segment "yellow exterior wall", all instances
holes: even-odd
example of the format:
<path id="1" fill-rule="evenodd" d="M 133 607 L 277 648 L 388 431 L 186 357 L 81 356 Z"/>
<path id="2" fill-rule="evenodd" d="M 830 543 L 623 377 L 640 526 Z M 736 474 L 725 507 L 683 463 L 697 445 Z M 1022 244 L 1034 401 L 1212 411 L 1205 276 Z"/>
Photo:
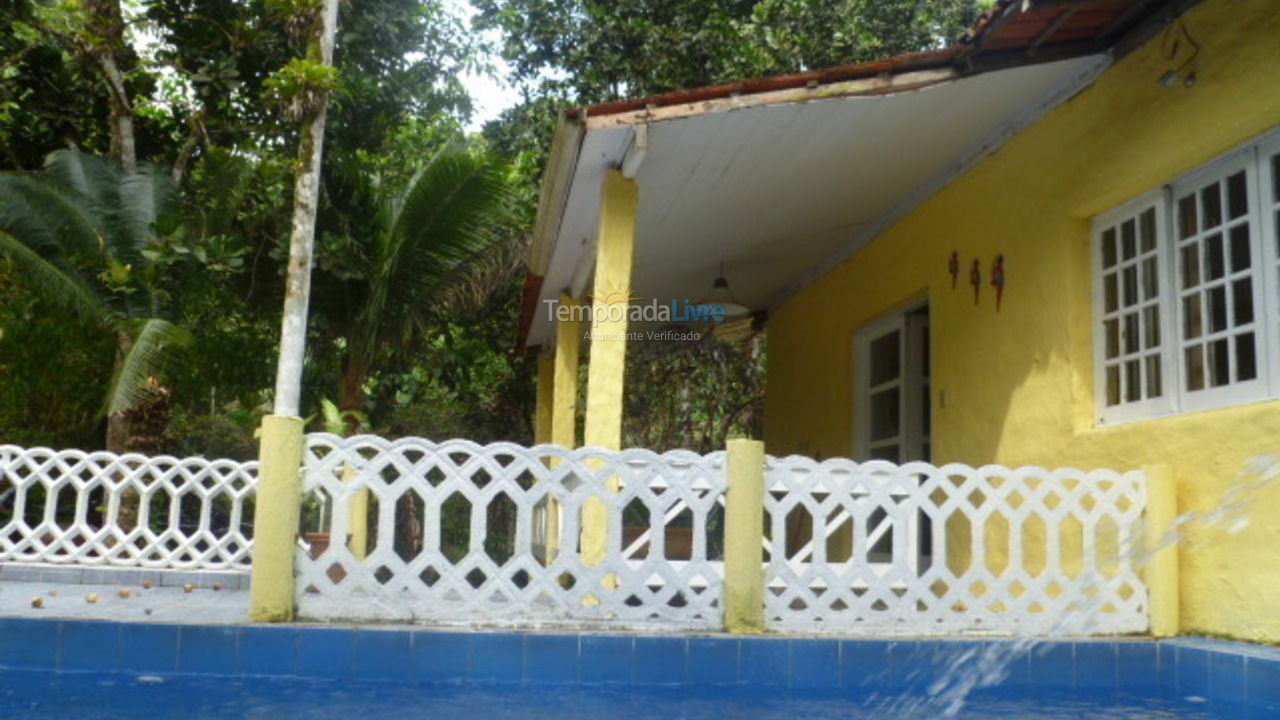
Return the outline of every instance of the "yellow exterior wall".
<path id="1" fill-rule="evenodd" d="M 853 336 L 859 328 L 912 299 L 928 296 L 931 324 L 934 461 L 1133 469 L 1160 462 L 1175 468 L 1180 510 L 1210 507 L 1250 457 L 1280 451 L 1280 402 L 1268 402 L 1111 427 L 1095 427 L 1089 220 L 1094 215 L 1166 183 L 1280 123 L 1280 8 L 1274 0 L 1206 0 L 1183 17 L 1201 47 L 1196 87 L 1163 89 L 1155 81 L 1168 68 L 1157 39 L 1115 63 L 1089 88 L 1046 115 L 908 215 L 851 258 L 780 307 L 770 319 L 766 435 L 769 452 L 843 457 L 853 452 Z M 1181 551 L 1181 625 L 1185 631 L 1280 642 L 1280 495 L 1273 491 L 1252 509 L 1253 522 L 1239 535 L 1208 531 L 1195 549 Z M 1002 309 L 996 312 L 989 266 L 997 253 L 1004 254 L 1007 282 Z M 982 303 L 974 307 L 967 269 L 975 257 L 982 261 Z M 947 266 L 953 249 L 962 257 L 959 287 L 953 292 Z"/>

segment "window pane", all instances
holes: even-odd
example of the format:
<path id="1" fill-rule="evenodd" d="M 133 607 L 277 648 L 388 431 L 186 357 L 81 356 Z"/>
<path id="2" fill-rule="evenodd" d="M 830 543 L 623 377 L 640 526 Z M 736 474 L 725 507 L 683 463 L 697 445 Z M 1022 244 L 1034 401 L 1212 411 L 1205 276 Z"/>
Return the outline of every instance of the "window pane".
<path id="1" fill-rule="evenodd" d="M 1105 348 L 1105 357 L 1108 359 L 1116 358 L 1119 354 L 1119 321 L 1115 319 L 1109 319 L 1104 322 Z"/>
<path id="2" fill-rule="evenodd" d="M 1129 260 L 1135 257 L 1137 248 L 1136 243 L 1136 228 L 1134 220 L 1128 220 L 1123 223 L 1121 227 L 1121 236 L 1122 256 L 1124 260 Z"/>
<path id="3" fill-rule="evenodd" d="M 1201 313 L 1200 295 L 1196 294 L 1183 298 L 1183 339 L 1191 339 L 1199 337 L 1203 331 L 1203 323 Z"/>
<path id="4" fill-rule="evenodd" d="M 1222 236 L 1218 234 L 1214 234 L 1204 239 L 1204 278 L 1209 281 L 1222 277 L 1225 271 Z"/>
<path id="5" fill-rule="evenodd" d="M 900 373 L 899 332 L 895 330 L 872 341 L 870 349 L 870 383 L 873 387 L 898 378 Z"/>
<path id="6" fill-rule="evenodd" d="M 1158 307 L 1152 306 L 1144 309 L 1143 313 L 1144 349 L 1151 349 L 1159 345 L 1160 341 L 1160 335 L 1159 312 Z"/>
<path id="7" fill-rule="evenodd" d="M 899 446 L 895 444 L 871 449 L 869 453 L 871 459 L 876 460 L 884 460 L 895 463 L 900 462 L 899 457 Z"/>
<path id="8" fill-rule="evenodd" d="M 1137 266 L 1129 266 L 1121 270 L 1123 281 L 1123 302 L 1126 307 L 1136 304 L 1138 301 L 1138 293 Z"/>
<path id="9" fill-rule="evenodd" d="M 1119 374 L 1119 368 L 1116 364 L 1106 367 L 1106 405 L 1111 406 L 1118 405 L 1120 401 Z"/>
<path id="10" fill-rule="evenodd" d="M 1246 214 L 1248 210 L 1248 204 L 1246 186 L 1246 176 L 1243 170 L 1228 178 L 1227 185 L 1228 207 L 1229 218 L 1237 218 Z"/>
<path id="11" fill-rule="evenodd" d="M 1198 244 L 1192 243 L 1183 247 L 1182 252 L 1182 286 L 1184 290 L 1198 285 L 1200 281 L 1200 270 L 1199 249 Z"/>
<path id="12" fill-rule="evenodd" d="M 1143 299 L 1148 300 L 1155 298 L 1159 291 L 1159 283 L 1158 276 L 1157 261 L 1155 257 L 1151 257 L 1143 260 L 1142 271 Z"/>
<path id="13" fill-rule="evenodd" d="M 870 436 L 872 440 L 882 440 L 897 437 L 899 430 L 899 391 L 897 387 L 872 394 L 870 401 Z"/>
<path id="14" fill-rule="evenodd" d="M 1202 206 L 1202 220 L 1204 229 L 1212 228 L 1221 224 L 1222 216 L 1220 189 L 1218 182 L 1203 188 L 1200 194 Z"/>
<path id="15" fill-rule="evenodd" d="M 1230 355 L 1228 339 L 1223 338 L 1210 343 L 1208 360 L 1210 383 L 1215 387 L 1225 385 L 1230 382 Z"/>
<path id="16" fill-rule="evenodd" d="M 1156 217 L 1154 208 L 1150 208 L 1144 212 L 1140 218 L 1140 237 L 1141 251 L 1146 252 L 1154 250 L 1156 245 Z"/>
<path id="17" fill-rule="evenodd" d="M 1184 239 L 1190 237 L 1198 232 L 1197 215 L 1195 195 L 1191 194 L 1184 197 L 1179 200 L 1179 208 L 1178 212 L 1179 238 Z"/>
<path id="18" fill-rule="evenodd" d="M 1206 295 L 1206 300 L 1208 304 L 1209 332 L 1219 332 L 1227 328 L 1227 312 L 1226 289 L 1223 285 L 1211 289 Z"/>
<path id="19" fill-rule="evenodd" d="M 1118 309 L 1118 301 L 1117 276 L 1113 273 L 1104 277 L 1104 305 L 1106 312 L 1110 313 Z"/>
<path id="20" fill-rule="evenodd" d="M 1273 196 L 1273 201 L 1280 203 L 1280 153 L 1271 157 L 1271 172 Z"/>
<path id="21" fill-rule="evenodd" d="M 1253 333 L 1245 333 L 1235 337 L 1236 347 L 1236 353 L 1237 381 L 1253 380 L 1257 377 L 1256 354 Z"/>
<path id="22" fill-rule="evenodd" d="M 1124 319 L 1124 346 L 1126 354 L 1136 353 L 1139 348 L 1139 337 L 1140 339 L 1138 313 L 1128 313 Z"/>
<path id="23" fill-rule="evenodd" d="M 923 435 L 927 436 L 931 434 L 931 398 L 928 384 L 924 384 L 922 390 L 920 400 L 921 404 L 920 408 L 921 430 Z M 930 455 L 926 454 L 923 457 L 927 459 Z"/>
<path id="24" fill-rule="evenodd" d="M 1162 384 L 1160 359 L 1159 355 L 1148 355 L 1146 358 L 1146 368 L 1147 390 L 1146 395 L 1147 399 L 1160 397 L 1162 393 Z"/>
<path id="25" fill-rule="evenodd" d="M 1251 278 L 1245 277 L 1235 282 L 1232 287 L 1233 311 L 1233 325 L 1237 327 L 1253 322 L 1254 315 Z"/>
<path id="26" fill-rule="evenodd" d="M 1111 268 L 1117 261 L 1115 228 L 1110 228 L 1102 233 L 1102 252 L 1103 268 Z"/>
<path id="27" fill-rule="evenodd" d="M 1231 258 L 1231 268 L 1233 272 L 1238 272 L 1249 268 L 1251 263 L 1251 247 L 1249 225 L 1245 223 L 1233 227 L 1230 232 Z"/>
<path id="28" fill-rule="evenodd" d="M 1141 366 L 1139 361 L 1135 359 L 1125 363 L 1125 391 L 1124 396 L 1126 402 L 1134 402 L 1141 399 Z"/>
<path id="29" fill-rule="evenodd" d="M 1204 361 L 1202 344 L 1185 348 L 1185 362 L 1187 378 L 1186 382 L 1188 392 L 1204 389 Z"/>

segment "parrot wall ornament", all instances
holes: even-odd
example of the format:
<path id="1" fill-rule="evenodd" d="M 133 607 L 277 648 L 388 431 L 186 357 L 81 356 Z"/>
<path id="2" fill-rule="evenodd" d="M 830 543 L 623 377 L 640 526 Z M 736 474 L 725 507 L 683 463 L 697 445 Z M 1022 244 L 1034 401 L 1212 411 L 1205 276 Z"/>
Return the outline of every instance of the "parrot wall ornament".
<path id="1" fill-rule="evenodd" d="M 996 296 L 996 311 L 999 312 L 1001 306 L 1003 291 L 1005 283 L 1004 258 L 1002 254 L 997 254 L 993 260 L 991 274 L 991 285 L 995 288 Z"/>

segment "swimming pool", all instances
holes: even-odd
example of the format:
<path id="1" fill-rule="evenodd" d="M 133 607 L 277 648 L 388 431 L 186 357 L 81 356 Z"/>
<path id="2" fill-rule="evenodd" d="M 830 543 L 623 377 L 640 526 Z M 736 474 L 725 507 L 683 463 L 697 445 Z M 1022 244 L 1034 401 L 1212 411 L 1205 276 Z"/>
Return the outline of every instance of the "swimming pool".
<path id="1" fill-rule="evenodd" d="M 705 718 L 935 718 L 942 708 L 926 701 L 958 656 L 966 660 L 1008 641 L 862 640 L 756 637 L 693 637 L 574 634 L 463 633 L 414 630 L 259 626 L 208 626 L 14 619 L 0 622 L 0 718 L 294 719 L 377 720 L 384 718 Z M 1007 679 L 976 691 L 957 717 L 969 720 L 1098 718 L 1111 719 L 1251 720 L 1280 717 L 1280 651 L 1235 643 L 1186 639 L 1167 641 L 1054 641 L 1017 655 Z"/>

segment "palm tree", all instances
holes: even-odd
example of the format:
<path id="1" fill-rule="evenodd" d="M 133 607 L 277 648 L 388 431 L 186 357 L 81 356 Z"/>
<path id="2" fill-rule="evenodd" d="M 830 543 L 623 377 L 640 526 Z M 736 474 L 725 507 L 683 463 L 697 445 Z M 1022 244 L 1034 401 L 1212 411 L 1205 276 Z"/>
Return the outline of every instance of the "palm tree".
<path id="1" fill-rule="evenodd" d="M 401 358 L 426 328 L 445 319 L 450 302 L 468 282 L 485 275 L 494 258 L 505 255 L 512 239 L 514 191 L 509 168 L 489 155 L 452 144 L 435 154 L 399 194 L 389 193 L 373 179 L 345 176 L 341 182 L 358 186 L 347 190 L 363 197 L 372 210 L 370 227 L 350 241 L 357 246 L 358 272 L 338 287 L 329 287 L 315 294 L 318 307 L 345 341 L 338 406 L 342 411 L 358 411 L 364 406 L 366 381 L 380 361 Z"/>
<path id="2" fill-rule="evenodd" d="M 368 210 L 362 226 L 351 228 L 338 239 L 349 259 L 337 283 L 332 276 L 319 278 L 312 302 L 332 333 L 342 340 L 341 375 L 337 409 L 327 403 L 325 417 L 341 420 L 343 435 L 361 431 L 367 379 L 380 365 L 404 360 L 426 329 L 447 320 L 450 310 L 479 294 L 480 285 L 494 285 L 503 275 L 492 270 L 511 256 L 515 195 L 509 168 L 485 153 L 470 151 L 460 145 L 450 145 L 438 152 L 411 178 L 402 193 L 387 192 L 377 177 L 359 172 L 358 162 L 332 166 L 328 192 L 348 194 L 350 205 Z M 397 507 L 396 550 L 404 556 L 416 555 L 422 548 L 421 512 L 416 494 L 409 492 Z"/>
<path id="3" fill-rule="evenodd" d="M 155 235 L 156 224 L 171 215 L 176 191 L 167 172 L 150 164 L 130 170 L 104 159 L 72 151 L 58 151 L 48 156 L 42 177 L 0 173 L 0 253 L 8 257 L 29 284 L 46 302 L 79 315 L 115 339 L 112 380 L 105 390 L 101 411 L 107 416 L 106 447 L 115 453 L 128 449 L 127 412 L 157 395 L 157 381 L 174 349 L 186 343 L 188 334 L 163 317 L 164 294 L 156 289 L 146 251 Z"/>

